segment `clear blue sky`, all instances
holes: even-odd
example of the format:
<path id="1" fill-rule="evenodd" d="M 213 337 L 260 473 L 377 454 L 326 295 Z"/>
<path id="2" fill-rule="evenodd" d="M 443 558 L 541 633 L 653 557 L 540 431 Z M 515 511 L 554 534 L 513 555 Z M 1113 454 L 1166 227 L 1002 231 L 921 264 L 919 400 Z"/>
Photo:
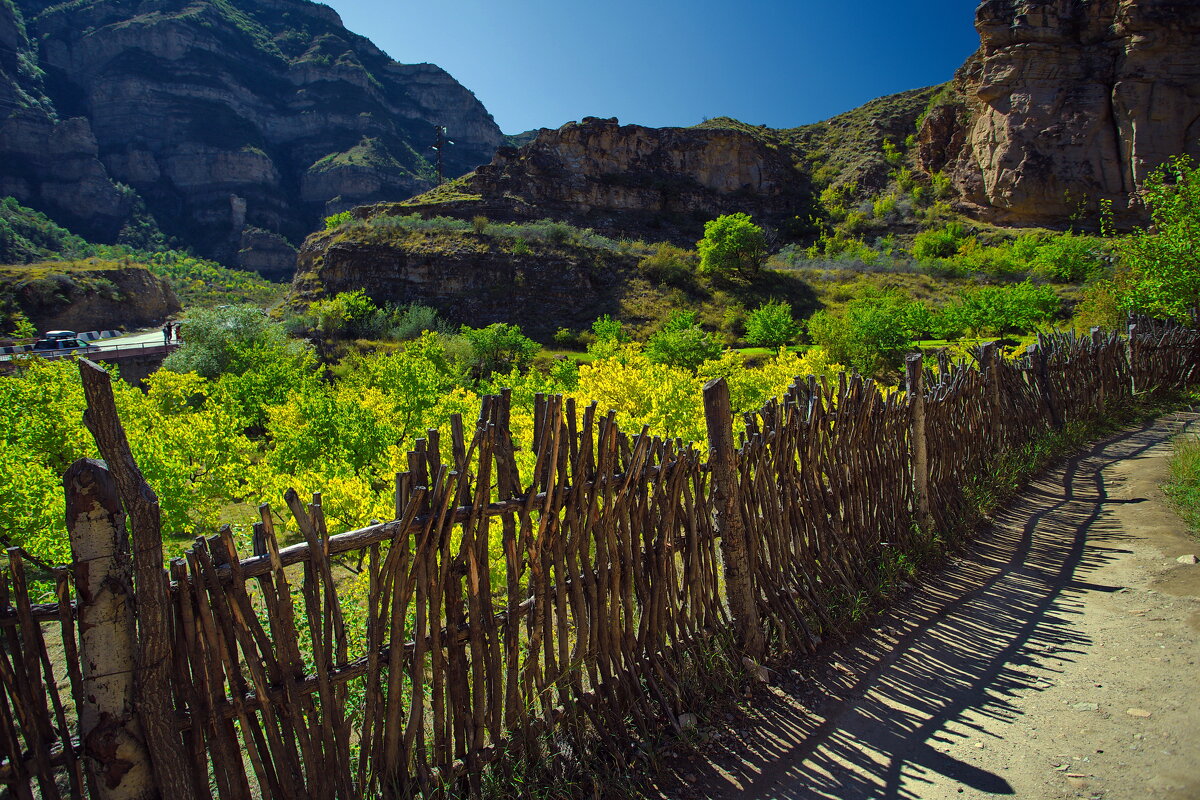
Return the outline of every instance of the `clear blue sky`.
<path id="1" fill-rule="evenodd" d="M 729 115 L 752 124 L 789 127 L 825 119 L 881 95 L 944 82 L 979 44 L 973 25 L 975 0 L 933 0 L 906 2 L 891 0 L 789 0 L 744 0 L 734 3 L 705 0 L 611 0 L 587 3 L 545 0 L 425 0 L 325 0 L 340 13 L 348 29 L 366 36 L 400 63 L 435 62 L 477 95 L 506 133 L 555 126 L 590 115 L 653 126 L 692 125 L 707 117 Z"/>

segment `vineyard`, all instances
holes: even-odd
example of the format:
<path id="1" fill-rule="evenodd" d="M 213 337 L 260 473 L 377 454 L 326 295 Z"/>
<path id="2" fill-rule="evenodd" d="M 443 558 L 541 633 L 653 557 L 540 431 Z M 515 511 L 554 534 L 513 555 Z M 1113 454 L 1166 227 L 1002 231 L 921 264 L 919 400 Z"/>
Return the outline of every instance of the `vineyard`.
<path id="1" fill-rule="evenodd" d="M 81 796 L 156 784 L 181 797 L 322 797 L 480 795 L 537 765 L 562 773 L 591 757 L 616 766 L 631 758 L 630 741 L 680 727 L 679 715 L 721 685 L 721 678 L 786 652 L 809 652 L 852 627 L 863 604 L 878 599 L 905 562 L 962 535 L 973 522 L 970 492 L 992 462 L 1053 430 L 1098 418 L 1139 396 L 1193 383 L 1199 336 L 1182 328 L 1141 326 L 1127 335 L 1047 336 L 1017 360 L 1001 359 L 994 344 L 976 350 L 976 364 L 908 362 L 906 390 L 884 389 L 855 375 L 796 380 L 779 399 L 735 420 L 726 379 L 716 378 L 704 388 L 705 448 L 620 427 L 613 412 L 560 395 L 537 394 L 528 428 L 513 427 L 511 391 L 483 397 L 473 425 L 453 413 L 445 437 L 435 428 L 416 441 L 394 483 L 392 520 L 330 536 L 322 495 L 285 494 L 285 505 L 303 541 L 284 547 L 276 533 L 278 514 L 264 504 L 244 550 L 228 526 L 166 563 L 159 503 L 140 472 L 121 423 L 108 373 L 82 363 L 87 425 L 108 465 L 84 460 L 71 467 L 66 483 L 73 564 L 55 571 L 56 604 L 31 603 L 26 558 L 14 547 L 3 589 L 0 718 L 0 779 L 19 796 Z M 359 579 L 338 579 L 347 563 L 360 566 Z"/>

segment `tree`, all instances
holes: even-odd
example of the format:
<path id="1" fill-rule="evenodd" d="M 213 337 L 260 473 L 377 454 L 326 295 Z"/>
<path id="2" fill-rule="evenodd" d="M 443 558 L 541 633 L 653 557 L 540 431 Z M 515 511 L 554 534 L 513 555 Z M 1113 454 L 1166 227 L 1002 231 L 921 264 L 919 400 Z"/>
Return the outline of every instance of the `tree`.
<path id="1" fill-rule="evenodd" d="M 1143 196 L 1151 216 L 1151 229 L 1138 230 L 1117 240 L 1116 249 L 1126 272 L 1118 277 L 1119 303 L 1122 309 L 1159 318 L 1186 321 L 1200 311 L 1200 169 L 1187 155 L 1170 159 L 1147 178 Z"/>
<path id="2" fill-rule="evenodd" d="M 476 378 L 485 378 L 493 372 L 506 372 L 514 368 L 523 369 L 529 366 L 541 345 L 524 335 L 519 325 L 503 323 L 494 323 L 486 327 L 477 329 L 464 325 L 461 329 L 461 334 L 471 346 L 471 357 L 470 369 Z"/>
<path id="3" fill-rule="evenodd" d="M 310 350 L 306 342 L 289 339 L 282 325 L 270 319 L 261 308 L 251 305 L 236 305 L 216 308 L 195 310 L 188 315 L 181 330 L 182 346 L 165 360 L 162 368 L 179 373 L 194 372 L 210 380 L 226 373 L 241 374 L 266 360 L 281 358 L 303 360 L 308 358 Z"/>
<path id="4" fill-rule="evenodd" d="M 772 301 L 763 304 L 751 312 L 746 322 L 746 338 L 751 344 L 773 348 L 784 346 L 793 341 L 800 332 L 801 326 L 793 317 L 790 305 L 781 301 Z"/>
<path id="5" fill-rule="evenodd" d="M 700 257 L 700 273 L 713 277 L 728 279 L 750 280 L 760 271 L 767 256 L 767 245 L 763 230 L 753 223 L 749 215 L 740 212 L 735 214 L 723 215 L 706 223 L 704 237 L 696 244 Z"/>
<path id="6" fill-rule="evenodd" d="M 704 362 L 719 357 L 723 348 L 713 335 L 702 330 L 698 323 L 696 311 L 676 311 L 668 320 L 660 331 L 648 340 L 645 352 L 647 357 L 651 362 L 695 371 Z"/>
<path id="7" fill-rule="evenodd" d="M 837 314 L 827 311 L 818 311 L 808 322 L 809 334 L 815 344 L 824 347 L 833 360 L 850 366 L 864 376 L 873 377 L 897 369 L 910 342 L 903 312 L 903 298 L 897 295 L 882 295 L 859 298 L 850 302 L 843 313 Z"/>

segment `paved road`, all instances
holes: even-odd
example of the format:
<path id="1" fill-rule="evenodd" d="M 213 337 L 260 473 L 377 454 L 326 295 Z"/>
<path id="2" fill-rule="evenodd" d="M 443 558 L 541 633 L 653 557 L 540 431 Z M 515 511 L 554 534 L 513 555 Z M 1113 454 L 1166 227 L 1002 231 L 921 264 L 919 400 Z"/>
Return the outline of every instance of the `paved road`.
<path id="1" fill-rule="evenodd" d="M 96 340 L 90 344 L 104 349 L 114 349 L 120 347 L 127 347 L 138 344 L 149 345 L 160 345 L 164 343 L 163 334 L 161 328 L 155 328 L 135 332 L 108 339 Z"/>
<path id="2" fill-rule="evenodd" d="M 731 800 L 823 800 L 987 798 L 1197 800 L 1200 796 L 1200 708 L 1194 692 L 1200 669 L 1200 566 L 1177 562 L 1200 548 L 1157 488 L 1166 479 L 1171 437 L 1184 429 L 1200 430 L 1197 414 L 1177 414 L 1097 443 L 1034 482 L 953 565 L 896 606 L 871 633 L 838 649 L 825 661 L 778 673 L 771 690 L 761 693 L 751 718 L 733 721 L 733 732 L 715 725 L 719 745 L 704 762 L 684 764 L 676 773 L 682 780 L 673 797 Z"/>

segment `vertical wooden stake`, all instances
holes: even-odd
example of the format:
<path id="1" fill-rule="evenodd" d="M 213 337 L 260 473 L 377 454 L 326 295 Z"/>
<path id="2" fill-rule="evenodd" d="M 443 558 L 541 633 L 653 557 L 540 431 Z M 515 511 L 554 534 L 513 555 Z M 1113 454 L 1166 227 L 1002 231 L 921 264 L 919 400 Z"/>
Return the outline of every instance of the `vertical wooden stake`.
<path id="1" fill-rule="evenodd" d="M 1051 424 L 1054 428 L 1058 429 L 1062 427 L 1062 421 L 1054 398 L 1049 376 L 1047 355 L 1041 345 L 1029 345 L 1026 350 L 1030 359 L 1036 382 Z"/>
<path id="2" fill-rule="evenodd" d="M 732 432 L 732 413 L 727 383 L 722 377 L 706 383 L 703 390 L 712 482 L 715 532 L 720 537 L 728 596 L 739 644 L 747 655 L 757 661 L 765 655 L 765 643 L 759 619 L 745 530 L 741 514 L 740 491 Z"/>
<path id="3" fill-rule="evenodd" d="M 980 367 L 985 377 L 988 397 L 990 419 L 989 426 L 992 432 L 994 447 L 999 448 L 1004 419 L 1001 406 L 1000 368 L 999 347 L 995 341 L 982 344 L 980 348 Z"/>
<path id="4" fill-rule="evenodd" d="M 70 536 L 73 572 L 78 596 L 79 655 L 82 667 L 82 697 L 78 711 L 79 729 L 91 791 L 100 800 L 129 800 L 155 795 L 151 762 L 135 712 L 135 621 L 133 604 L 132 565 L 125 519 L 116 483 L 103 463 L 83 458 L 71 466 L 63 479 L 66 496 L 66 520 Z"/>
<path id="5" fill-rule="evenodd" d="M 929 471 L 923 361 L 923 356 L 919 353 L 908 355 L 905 360 L 906 380 L 906 388 L 910 405 L 910 439 L 914 489 L 918 524 L 925 533 L 932 532 L 933 526 L 929 488 Z"/>
<path id="6" fill-rule="evenodd" d="M 1130 389 L 1131 395 L 1136 395 L 1137 390 L 1136 357 L 1136 349 L 1135 340 L 1138 330 L 1137 324 L 1129 324 L 1127 330 L 1126 350 L 1130 381 Z"/>
<path id="7" fill-rule="evenodd" d="M 1104 336 L 1099 326 L 1094 326 L 1090 328 L 1090 337 L 1092 342 L 1094 357 L 1099 365 L 1100 351 L 1104 344 Z M 1101 373 L 1097 380 L 1098 394 L 1097 403 L 1102 414 L 1107 408 L 1108 401 L 1107 396 L 1107 391 L 1106 376 Z"/>
<path id="8" fill-rule="evenodd" d="M 173 709 L 172 652 L 169 630 L 170 599 L 168 577 L 164 567 L 159 505 L 156 496 L 137 466 L 116 409 L 110 375 L 91 361 L 80 358 L 79 365 L 87 405 L 84 420 L 109 468 L 131 521 L 138 638 L 136 688 L 136 712 L 147 742 L 153 742 L 151 756 L 156 785 L 160 794 L 170 793 L 174 800 L 192 800 L 194 796 L 190 771 Z"/>

